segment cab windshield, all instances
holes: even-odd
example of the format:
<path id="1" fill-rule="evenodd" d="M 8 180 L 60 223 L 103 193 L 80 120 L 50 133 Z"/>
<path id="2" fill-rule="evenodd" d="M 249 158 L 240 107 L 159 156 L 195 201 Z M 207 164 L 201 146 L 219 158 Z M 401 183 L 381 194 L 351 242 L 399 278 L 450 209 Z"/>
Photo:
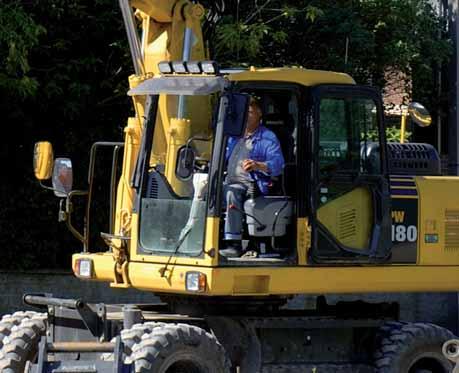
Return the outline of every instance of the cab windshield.
<path id="1" fill-rule="evenodd" d="M 142 195 L 139 201 L 140 228 L 139 235 L 140 250 L 147 254 L 155 253 L 159 254 L 183 256 L 198 256 L 202 253 L 205 229 L 207 182 L 207 178 L 212 142 L 212 132 L 210 107 L 215 98 L 211 95 L 205 96 L 188 96 L 160 95 L 154 120 L 147 121 L 148 128 L 144 128 L 143 149 L 147 149 L 145 156 Z M 179 107 L 184 118 L 193 118 L 193 120 L 176 119 Z M 167 107 L 168 112 L 160 110 Z"/>
<path id="2" fill-rule="evenodd" d="M 166 198 L 156 198 L 149 196 L 142 199 L 141 211 L 140 238 L 140 242 L 144 251 L 151 251 L 166 252 L 180 254 L 197 254 L 201 252 L 203 245 L 205 218 L 205 201 L 193 201 L 189 199 L 178 200 Z"/>

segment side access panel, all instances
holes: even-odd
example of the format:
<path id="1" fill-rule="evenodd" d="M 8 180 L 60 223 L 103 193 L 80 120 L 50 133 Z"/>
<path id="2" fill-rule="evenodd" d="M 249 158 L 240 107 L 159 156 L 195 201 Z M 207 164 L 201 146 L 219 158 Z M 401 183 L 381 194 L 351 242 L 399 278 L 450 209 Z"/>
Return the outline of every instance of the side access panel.
<path id="1" fill-rule="evenodd" d="M 418 187 L 420 204 L 419 211 L 419 264 L 424 265 L 459 265 L 459 178 L 455 177 L 425 176 L 420 176 L 415 179 Z"/>

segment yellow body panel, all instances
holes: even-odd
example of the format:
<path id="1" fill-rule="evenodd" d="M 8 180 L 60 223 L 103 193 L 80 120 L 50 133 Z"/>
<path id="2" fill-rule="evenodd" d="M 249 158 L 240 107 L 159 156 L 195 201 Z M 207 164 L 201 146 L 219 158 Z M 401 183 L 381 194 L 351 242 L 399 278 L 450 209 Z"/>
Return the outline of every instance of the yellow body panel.
<path id="1" fill-rule="evenodd" d="M 238 73 L 231 74 L 227 77 L 232 81 L 272 81 L 287 82 L 299 84 L 306 86 L 313 86 L 321 84 L 356 84 L 353 78 L 347 74 L 327 71 L 315 70 L 311 70 L 300 68 L 268 68 L 256 69 L 252 68 L 251 70 Z"/>
<path id="2" fill-rule="evenodd" d="M 369 245 L 369 240 L 372 228 L 373 210 L 371 192 L 366 188 L 357 188 L 325 204 L 318 209 L 317 214 L 317 218 L 340 243 L 348 247 L 355 249 L 366 249 Z"/>
<path id="3" fill-rule="evenodd" d="M 250 296 L 305 294 L 347 293 L 372 292 L 405 292 L 456 291 L 459 286 L 459 266 L 376 266 L 342 267 L 309 267 L 305 266 L 289 267 L 233 267 L 219 268 L 178 265 L 171 265 L 166 276 L 162 277 L 161 273 L 164 264 L 140 262 L 130 262 L 128 270 L 132 287 L 157 293 L 196 294 L 185 291 L 185 277 L 187 271 L 199 271 L 205 274 L 207 278 L 207 288 L 205 292 L 198 295 L 227 296 L 233 295 Z M 86 257 L 93 259 L 95 272 L 98 281 L 110 281 L 111 269 L 114 261 L 110 255 L 98 254 L 75 254 L 73 260 Z"/>
<path id="4" fill-rule="evenodd" d="M 415 178 L 418 187 L 419 195 L 419 216 L 418 227 L 420 227 L 418 237 L 419 265 L 441 265 L 446 266 L 459 265 L 459 177 L 444 177 L 424 176 Z M 426 235 L 437 235 L 438 242 L 430 243 L 426 243 Z"/>

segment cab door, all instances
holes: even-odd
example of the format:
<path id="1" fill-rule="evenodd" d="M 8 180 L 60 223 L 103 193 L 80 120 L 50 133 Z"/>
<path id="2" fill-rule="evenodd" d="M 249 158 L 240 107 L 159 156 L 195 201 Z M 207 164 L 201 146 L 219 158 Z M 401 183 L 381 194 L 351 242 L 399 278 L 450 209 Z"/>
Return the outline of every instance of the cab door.
<path id="1" fill-rule="evenodd" d="M 389 183 L 386 160 L 386 151 L 381 98 L 377 91 L 369 87 L 351 86 L 319 86 L 312 91 L 313 105 L 311 146 L 313 150 L 310 204 L 311 203 L 313 236 L 311 258 L 316 263 L 329 262 L 333 263 L 386 261 L 390 258 L 391 242 L 390 198 Z"/>

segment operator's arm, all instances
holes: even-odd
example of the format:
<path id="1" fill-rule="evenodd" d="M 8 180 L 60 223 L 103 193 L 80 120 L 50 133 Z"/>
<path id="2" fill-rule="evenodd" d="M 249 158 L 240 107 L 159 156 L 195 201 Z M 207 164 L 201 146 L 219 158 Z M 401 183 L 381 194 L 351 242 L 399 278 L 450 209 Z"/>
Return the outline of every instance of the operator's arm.
<path id="1" fill-rule="evenodd" d="M 282 173 L 285 163 L 279 141 L 274 135 L 271 140 L 265 140 L 264 161 L 257 161 L 250 159 L 245 160 L 242 165 L 244 170 L 248 172 L 253 171 L 258 171 L 263 173 L 269 176 L 278 176 Z"/>
<path id="2" fill-rule="evenodd" d="M 270 176 L 278 176 L 282 173 L 285 163 L 281 148 L 278 140 L 275 136 L 273 140 L 269 145 L 266 150 L 266 160 L 264 163 L 267 169 L 267 170 L 260 169 L 260 171 L 264 172 Z"/>

